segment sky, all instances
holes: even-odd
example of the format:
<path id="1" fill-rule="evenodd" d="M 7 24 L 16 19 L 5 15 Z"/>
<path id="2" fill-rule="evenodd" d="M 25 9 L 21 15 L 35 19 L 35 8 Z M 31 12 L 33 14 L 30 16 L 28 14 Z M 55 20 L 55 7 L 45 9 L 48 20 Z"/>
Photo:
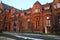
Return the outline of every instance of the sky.
<path id="1" fill-rule="evenodd" d="M 13 7 L 17 8 L 18 9 L 23 9 L 21 10 L 32 8 L 34 3 L 37 1 L 41 2 L 39 3 L 43 5 L 47 3 L 53 2 L 53 0 L 2 0 L 2 2 Z"/>

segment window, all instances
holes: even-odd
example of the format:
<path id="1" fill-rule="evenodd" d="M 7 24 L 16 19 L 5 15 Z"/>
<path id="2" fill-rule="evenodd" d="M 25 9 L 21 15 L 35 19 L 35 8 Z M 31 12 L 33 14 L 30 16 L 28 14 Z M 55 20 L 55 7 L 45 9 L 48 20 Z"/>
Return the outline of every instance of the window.
<path id="1" fill-rule="evenodd" d="M 39 18 L 37 18 L 36 25 L 36 30 L 39 25 Z"/>
<path id="2" fill-rule="evenodd" d="M 45 10 L 47 10 L 51 7 L 45 7 Z"/>
<path id="3" fill-rule="evenodd" d="M 49 18 L 47 21 L 46 19 L 46 26 L 51 26 Z"/>
<path id="4" fill-rule="evenodd" d="M 55 10 L 56 9 L 56 5 L 54 5 Z"/>
<path id="5" fill-rule="evenodd" d="M 37 7 L 35 10 L 36 14 L 39 10 Z"/>
<path id="6" fill-rule="evenodd" d="M 47 17 L 46 24 L 46 26 L 51 26 L 49 17 Z"/>
<path id="7" fill-rule="evenodd" d="M 60 8 L 60 3 L 58 3 L 57 6 L 57 8 Z"/>

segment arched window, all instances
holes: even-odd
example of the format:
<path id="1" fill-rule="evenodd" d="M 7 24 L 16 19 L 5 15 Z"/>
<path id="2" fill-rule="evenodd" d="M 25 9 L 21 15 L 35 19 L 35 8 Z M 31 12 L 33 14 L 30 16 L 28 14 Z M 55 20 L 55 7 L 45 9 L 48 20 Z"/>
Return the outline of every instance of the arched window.
<path id="1" fill-rule="evenodd" d="M 36 24 L 36 30 L 38 28 L 39 24 L 39 18 L 35 18 L 37 19 Z"/>

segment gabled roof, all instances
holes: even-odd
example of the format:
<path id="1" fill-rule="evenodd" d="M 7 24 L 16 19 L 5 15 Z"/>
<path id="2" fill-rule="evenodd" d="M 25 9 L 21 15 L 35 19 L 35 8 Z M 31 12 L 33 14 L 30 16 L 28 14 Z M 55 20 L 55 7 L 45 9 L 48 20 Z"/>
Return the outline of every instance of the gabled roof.
<path id="1" fill-rule="evenodd" d="M 2 3 L 3 7 L 6 9 L 10 10 L 10 9 L 13 7 L 6 4 Z M 49 3 L 42 5 L 41 5 L 39 1 L 37 1 L 33 4 L 35 5 L 36 4 L 40 4 L 42 7 L 43 10 L 43 7 L 47 5 L 51 5 L 53 3 Z M 20 13 L 20 10 L 15 8 L 13 9 L 15 9 L 15 13 Z M 24 12 L 25 12 L 31 9 L 32 8 L 25 10 L 21 10 Z"/>
<path id="2" fill-rule="evenodd" d="M 2 3 L 4 9 L 7 9 L 9 10 L 13 7 L 6 4 Z M 15 8 L 13 9 L 15 9 L 15 13 L 20 13 L 20 10 Z"/>
<path id="3" fill-rule="evenodd" d="M 12 7 L 6 4 L 2 3 L 3 7 L 6 9 L 11 9 Z"/>
<path id="4" fill-rule="evenodd" d="M 40 4 L 41 5 L 39 1 L 37 1 L 33 4 L 35 5 L 36 4 Z"/>

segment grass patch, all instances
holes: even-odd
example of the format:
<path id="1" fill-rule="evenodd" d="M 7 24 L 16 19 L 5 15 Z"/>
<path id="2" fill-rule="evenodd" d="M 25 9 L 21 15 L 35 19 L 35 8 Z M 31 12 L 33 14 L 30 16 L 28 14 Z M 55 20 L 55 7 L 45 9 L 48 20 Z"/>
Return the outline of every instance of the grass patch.
<path id="1" fill-rule="evenodd" d="M 24 33 L 35 34 L 43 34 L 38 31 L 34 31 L 36 32 L 21 32 L 19 33 Z"/>
<path id="2" fill-rule="evenodd" d="M 35 32 L 37 31 L 33 32 L 19 32 L 21 33 L 25 34 L 23 33 L 32 34 L 36 34 L 47 35 L 55 35 L 60 36 L 60 32 L 56 32 L 45 34 L 46 33 Z"/>
<path id="3" fill-rule="evenodd" d="M 30 39 L 25 39 L 16 37 L 12 35 L 1 33 L 0 32 L 0 36 L 6 37 L 18 40 L 32 40 Z"/>

